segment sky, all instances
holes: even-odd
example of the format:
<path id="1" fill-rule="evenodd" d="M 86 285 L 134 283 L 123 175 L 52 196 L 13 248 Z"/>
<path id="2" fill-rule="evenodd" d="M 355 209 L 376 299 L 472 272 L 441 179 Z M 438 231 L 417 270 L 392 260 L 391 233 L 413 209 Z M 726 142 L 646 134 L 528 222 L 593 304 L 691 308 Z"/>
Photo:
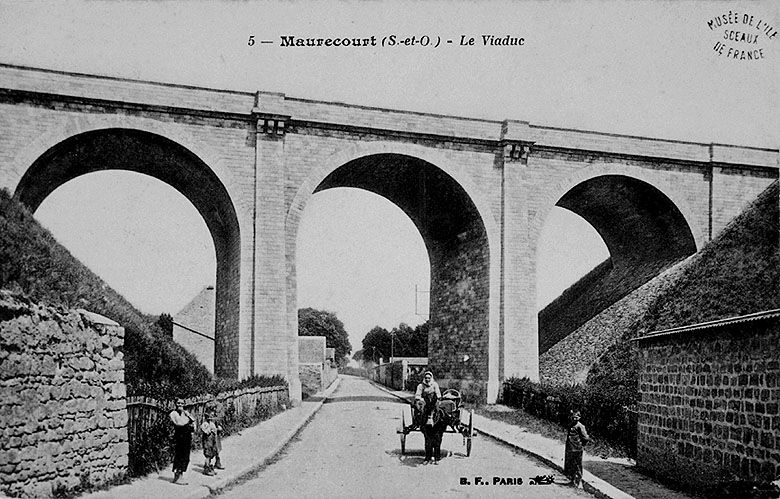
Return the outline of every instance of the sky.
<path id="1" fill-rule="evenodd" d="M 780 120 L 778 112 L 778 37 L 769 40 L 757 24 L 761 20 L 776 28 L 780 23 L 780 2 L 595 2 L 573 1 L 521 2 L 335 2 L 140 2 L 20 2 L 0 0 L 0 63 L 244 91 L 275 91 L 302 98 L 478 118 L 527 120 L 533 124 L 689 141 L 726 143 L 776 148 L 780 145 Z M 214 248 L 203 220 L 183 196 L 158 180 L 126 172 L 101 172 L 80 177 L 59 188 L 46 199 L 35 215 L 73 253 L 145 313 L 177 312 L 204 286 L 214 283 Z M 425 319 L 429 265 L 419 233 L 398 208 L 377 195 L 352 189 L 336 189 L 316 194 L 303 213 L 298 252 L 299 305 L 335 311 L 345 324 L 354 348 L 374 324 L 390 328 L 403 321 L 413 325 Z M 577 216 L 558 208 L 548 218 L 541 238 L 537 303 L 542 306 L 609 254 L 595 231 Z M 301 48 L 279 46 L 280 36 L 429 37 L 455 41 L 438 47 Z M 727 40 L 730 30 L 756 34 L 763 58 L 749 61 L 730 58 L 728 49 L 750 48 L 746 43 Z M 523 47 L 481 46 L 482 34 L 525 38 Z M 460 46 L 460 37 L 475 38 L 475 46 Z M 737 24 L 722 24 L 729 13 L 737 13 Z M 276 43 L 248 45 L 249 36 Z"/>

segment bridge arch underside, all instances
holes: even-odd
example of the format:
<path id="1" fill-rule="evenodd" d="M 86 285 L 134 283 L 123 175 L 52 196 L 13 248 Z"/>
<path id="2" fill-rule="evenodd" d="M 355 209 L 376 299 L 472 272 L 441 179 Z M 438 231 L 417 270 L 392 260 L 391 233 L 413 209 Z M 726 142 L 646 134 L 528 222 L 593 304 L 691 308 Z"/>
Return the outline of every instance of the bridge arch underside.
<path id="1" fill-rule="evenodd" d="M 429 364 L 439 381 L 471 391 L 484 399 L 488 377 L 489 283 L 489 252 L 487 234 L 478 210 L 463 188 L 451 177 L 439 168 L 418 158 L 397 154 L 378 154 L 359 158 L 343 165 L 332 172 L 320 183 L 315 192 L 336 187 L 361 188 L 382 196 L 394 203 L 407 214 L 419 230 L 427 249 L 431 267 L 429 340 Z"/>
<path id="2" fill-rule="evenodd" d="M 23 176 L 16 189 L 15 197 L 33 211 L 59 186 L 82 175 L 102 170 L 126 170 L 148 175 L 163 181 L 179 191 L 193 204 L 203 218 L 212 236 L 215 248 L 217 265 L 216 288 L 215 359 L 214 371 L 217 376 L 238 378 L 237 356 L 230 353 L 238 351 L 240 252 L 239 226 L 236 212 L 227 190 L 210 168 L 199 158 L 181 145 L 155 134 L 131 129 L 105 129 L 87 132 L 71 137 L 50 148 L 33 163 Z M 184 252 L 187 243 L 183 241 Z"/>
<path id="3" fill-rule="evenodd" d="M 654 186 L 635 178 L 619 175 L 604 175 L 582 182 L 567 192 L 556 204 L 575 213 L 592 225 L 602 238 L 610 253 L 610 258 L 595 268 L 539 313 L 539 352 L 543 353 L 578 327 L 632 291 L 653 278 L 670 265 L 696 252 L 694 236 L 682 213 L 668 197 Z"/>

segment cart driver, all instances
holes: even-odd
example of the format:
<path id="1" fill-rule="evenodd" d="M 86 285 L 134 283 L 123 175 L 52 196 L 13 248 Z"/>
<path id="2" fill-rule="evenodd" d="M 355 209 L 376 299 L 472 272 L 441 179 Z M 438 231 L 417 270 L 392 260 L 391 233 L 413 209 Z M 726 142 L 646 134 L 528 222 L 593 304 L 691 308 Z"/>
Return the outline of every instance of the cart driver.
<path id="1" fill-rule="evenodd" d="M 428 420 L 432 418 L 432 412 L 436 405 L 436 403 L 441 397 L 441 392 L 438 384 L 433 379 L 433 375 L 431 371 L 425 371 L 422 382 L 417 387 L 415 395 L 415 404 L 421 416 L 420 425 L 431 424 L 432 426 L 433 422 Z"/>
<path id="2" fill-rule="evenodd" d="M 434 421 L 434 411 L 441 396 L 439 385 L 433 379 L 433 375 L 431 371 L 426 371 L 423 376 L 423 380 L 418 386 L 415 395 L 415 404 L 419 418 L 418 422 L 424 435 L 425 441 L 425 459 L 423 465 L 432 462 L 436 464 L 440 458 L 440 448 L 443 431 L 442 425 L 438 421 Z"/>

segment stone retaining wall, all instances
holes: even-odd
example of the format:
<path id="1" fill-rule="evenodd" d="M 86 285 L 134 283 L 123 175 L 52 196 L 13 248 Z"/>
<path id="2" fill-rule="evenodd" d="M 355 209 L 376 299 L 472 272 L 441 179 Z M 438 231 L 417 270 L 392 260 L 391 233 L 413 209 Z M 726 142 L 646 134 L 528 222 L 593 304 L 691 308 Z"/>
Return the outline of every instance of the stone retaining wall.
<path id="1" fill-rule="evenodd" d="M 299 363 L 299 377 L 301 382 L 302 392 L 308 395 L 311 395 L 327 388 L 335 381 L 338 376 L 338 369 L 329 365 L 328 363 L 320 364 L 311 364 Z"/>
<path id="2" fill-rule="evenodd" d="M 128 445 L 123 353 L 118 350 L 124 343 L 124 329 L 106 318 L 84 311 L 71 311 L 36 304 L 6 291 L 0 291 L 0 419 L 3 425 L 0 441 L 0 492 L 13 496 L 46 496 L 87 485 L 98 485 L 124 476 L 128 461 Z"/>
<path id="3" fill-rule="evenodd" d="M 731 480 L 772 481 L 780 474 L 780 416 L 777 409 L 780 404 L 780 310 L 771 313 L 724 321 L 706 327 L 696 326 L 671 330 L 638 339 L 641 351 L 639 428 L 637 464 L 681 484 L 703 490 Z"/>

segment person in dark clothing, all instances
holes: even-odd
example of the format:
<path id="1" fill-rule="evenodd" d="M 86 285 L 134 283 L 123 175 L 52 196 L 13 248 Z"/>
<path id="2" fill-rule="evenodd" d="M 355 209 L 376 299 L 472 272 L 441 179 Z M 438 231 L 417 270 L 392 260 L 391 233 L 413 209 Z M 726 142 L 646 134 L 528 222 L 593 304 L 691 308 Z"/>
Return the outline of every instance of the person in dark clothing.
<path id="1" fill-rule="evenodd" d="M 425 371 L 423 381 L 418 386 L 415 395 L 415 401 L 419 416 L 418 424 L 420 425 L 425 441 L 425 459 L 423 464 L 427 464 L 431 462 L 435 464 L 440 460 L 440 449 L 443 432 L 436 410 L 438 400 L 442 397 L 439 386 L 433 379 L 433 375 L 431 371 Z"/>
<path id="2" fill-rule="evenodd" d="M 564 473 L 571 481 L 571 485 L 581 489 L 582 471 L 583 449 L 590 439 L 584 426 L 580 421 L 580 412 L 575 410 L 570 413 L 570 424 L 567 433 L 565 448 Z"/>
<path id="3" fill-rule="evenodd" d="M 169 414 L 170 419 L 174 425 L 173 446 L 174 453 L 173 464 L 173 470 L 174 474 L 173 483 L 177 483 L 187 469 L 189 463 L 192 438 L 192 434 L 195 428 L 194 419 L 184 408 L 184 401 L 179 398 L 176 402 L 176 409 Z"/>

